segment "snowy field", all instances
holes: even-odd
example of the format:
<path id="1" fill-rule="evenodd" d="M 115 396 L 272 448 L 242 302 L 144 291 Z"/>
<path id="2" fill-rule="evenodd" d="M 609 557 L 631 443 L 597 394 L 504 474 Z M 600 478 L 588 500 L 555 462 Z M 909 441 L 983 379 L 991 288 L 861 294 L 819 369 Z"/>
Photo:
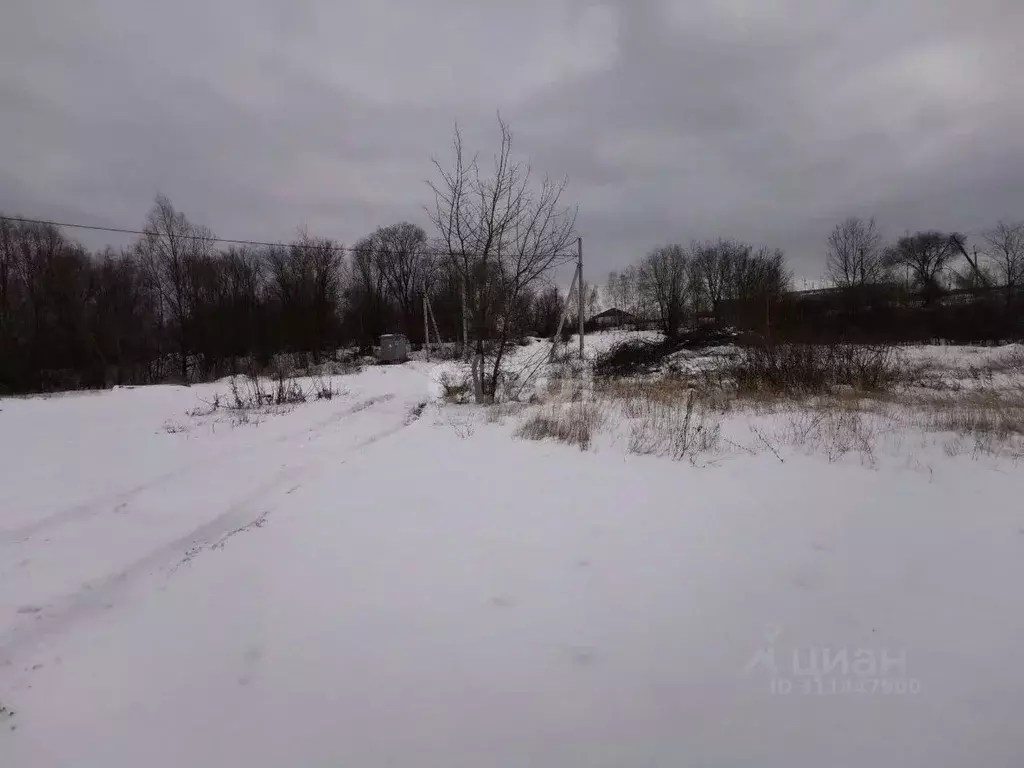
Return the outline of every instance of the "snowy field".
<path id="1" fill-rule="evenodd" d="M 443 402 L 441 380 L 458 366 L 418 362 L 334 378 L 335 398 L 243 415 L 211 403 L 229 399 L 227 382 L 0 401 L 0 766 L 408 766 L 445 768 L 491 766 L 1019 766 L 1024 764 L 1024 673 L 1015 658 L 1023 646 L 1024 478 L 1012 445 L 997 451 L 917 417 L 891 419 L 901 401 L 836 418 L 772 407 L 699 410 L 705 431 L 686 452 L 657 441 L 675 406 L 638 385 L 626 395 L 543 364 L 528 386 L 551 400 L 486 409 Z M 994 363 L 992 350 L 928 348 L 908 353 L 927 359 L 950 391 L 1016 392 L 1017 374 Z M 585 409 L 595 428 L 585 450 L 553 440 L 516 439 L 534 418 L 552 409 Z M 515 350 L 520 368 L 547 351 L 541 342 Z M 593 338 L 607 349 L 615 334 Z"/>

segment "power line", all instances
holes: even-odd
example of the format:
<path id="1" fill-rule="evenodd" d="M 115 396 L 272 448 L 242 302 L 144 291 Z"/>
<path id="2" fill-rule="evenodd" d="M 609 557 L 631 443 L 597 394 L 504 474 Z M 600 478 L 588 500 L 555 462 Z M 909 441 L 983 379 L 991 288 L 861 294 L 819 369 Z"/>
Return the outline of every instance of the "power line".
<path id="1" fill-rule="evenodd" d="M 66 228 L 77 229 L 142 236 L 146 236 L 154 233 L 140 230 L 92 225 L 78 224 L 0 215 L 0 221 L 6 221 Z M 287 244 L 253 240 L 223 238 L 181 234 L 176 236 L 181 239 L 194 241 L 199 240 L 209 242 L 260 247 L 280 247 L 321 249 L 322 246 L 293 243 Z M 420 255 L 441 257 L 460 256 L 465 254 L 448 251 L 439 251 L 423 250 L 418 252 Z M 329 251 L 352 253 L 357 253 L 361 249 L 351 246 L 331 245 Z M 568 255 L 560 253 L 552 255 L 555 258 Z"/>
<path id="2" fill-rule="evenodd" d="M 78 224 L 0 215 L 0 220 L 58 227 L 142 236 L 146 236 L 153 233 L 140 230 L 92 225 Z M 217 243 L 266 247 L 287 247 L 316 248 L 319 246 L 299 244 L 290 244 L 276 243 L 265 241 L 211 237 L 196 235 L 179 234 L 177 237 L 184 240 L 201 240 Z M 331 246 L 329 250 L 345 252 L 358 252 L 358 248 L 342 246 Z M 446 253 L 426 253 L 423 255 L 449 255 Z"/>

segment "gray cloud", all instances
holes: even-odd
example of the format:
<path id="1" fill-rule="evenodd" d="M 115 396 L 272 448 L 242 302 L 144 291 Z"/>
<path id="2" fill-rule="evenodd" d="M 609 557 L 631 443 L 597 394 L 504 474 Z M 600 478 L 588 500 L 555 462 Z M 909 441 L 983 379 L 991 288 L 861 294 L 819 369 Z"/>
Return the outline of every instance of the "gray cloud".
<path id="1" fill-rule="evenodd" d="M 426 224 L 431 156 L 446 157 L 455 119 L 470 145 L 491 152 L 498 109 L 516 131 L 517 147 L 539 171 L 569 176 L 591 267 L 600 276 L 664 241 L 733 236 L 784 247 L 799 276 L 820 276 L 822 242 L 835 221 L 850 214 L 875 215 L 890 236 L 925 226 L 976 231 L 1003 217 L 1024 217 L 1024 58 L 1018 41 L 1024 10 L 1017 0 L 612 0 L 522 0 L 516 3 L 465 0 L 251 1 L 153 3 L 134 0 L 13 0 L 0 31 L 0 211 L 137 227 L 159 190 L 190 215 L 227 237 L 287 238 L 297 225 L 350 242 L 379 225 L 405 217 Z"/>

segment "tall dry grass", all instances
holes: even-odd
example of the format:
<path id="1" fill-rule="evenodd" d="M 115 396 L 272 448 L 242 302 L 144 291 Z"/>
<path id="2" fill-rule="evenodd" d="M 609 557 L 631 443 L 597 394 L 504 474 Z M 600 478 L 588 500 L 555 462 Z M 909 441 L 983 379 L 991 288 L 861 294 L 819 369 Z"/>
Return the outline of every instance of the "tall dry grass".
<path id="1" fill-rule="evenodd" d="M 997 390 L 987 386 L 987 373 L 979 372 L 974 389 L 935 390 L 922 375 L 935 373 L 888 348 L 836 348 L 812 351 L 795 347 L 788 350 L 753 351 L 725 364 L 716 375 L 668 376 L 594 380 L 584 388 L 574 374 L 561 379 L 544 394 L 544 405 L 524 411 L 527 419 L 519 431 L 520 437 L 559 440 L 587 449 L 602 431 L 612 439 L 623 438 L 629 453 L 696 462 L 699 457 L 737 450 L 749 453 L 771 453 L 781 460 L 791 451 L 823 455 L 832 463 L 854 455 L 864 464 L 876 465 L 880 449 L 906 448 L 907 436 L 918 435 L 924 443 L 940 443 L 950 455 L 969 454 L 1024 458 L 1024 384 Z M 1013 371 L 1018 361 L 1012 356 L 991 359 L 1000 372 Z M 736 436 L 737 425 L 750 432 L 745 440 Z"/>

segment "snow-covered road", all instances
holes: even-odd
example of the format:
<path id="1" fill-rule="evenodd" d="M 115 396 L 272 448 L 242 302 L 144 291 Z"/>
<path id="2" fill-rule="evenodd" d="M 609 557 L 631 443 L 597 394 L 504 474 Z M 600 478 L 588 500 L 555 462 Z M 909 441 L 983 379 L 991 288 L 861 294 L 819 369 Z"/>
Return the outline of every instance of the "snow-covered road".
<path id="1" fill-rule="evenodd" d="M 1024 644 L 1024 516 L 1016 502 L 1020 473 L 983 468 L 964 458 L 926 467 L 867 469 L 804 456 L 781 465 L 773 456 L 741 457 L 709 468 L 514 440 L 471 408 L 418 407 L 434 395 L 429 368 L 415 364 L 350 376 L 346 397 L 305 405 L 255 426 L 184 416 L 202 392 L 167 387 L 0 403 L 0 706 L 0 766 L 648 766 L 703 765 L 814 766 L 1019 766 L 1023 753 L 1024 674 L 1015 658 Z"/>

